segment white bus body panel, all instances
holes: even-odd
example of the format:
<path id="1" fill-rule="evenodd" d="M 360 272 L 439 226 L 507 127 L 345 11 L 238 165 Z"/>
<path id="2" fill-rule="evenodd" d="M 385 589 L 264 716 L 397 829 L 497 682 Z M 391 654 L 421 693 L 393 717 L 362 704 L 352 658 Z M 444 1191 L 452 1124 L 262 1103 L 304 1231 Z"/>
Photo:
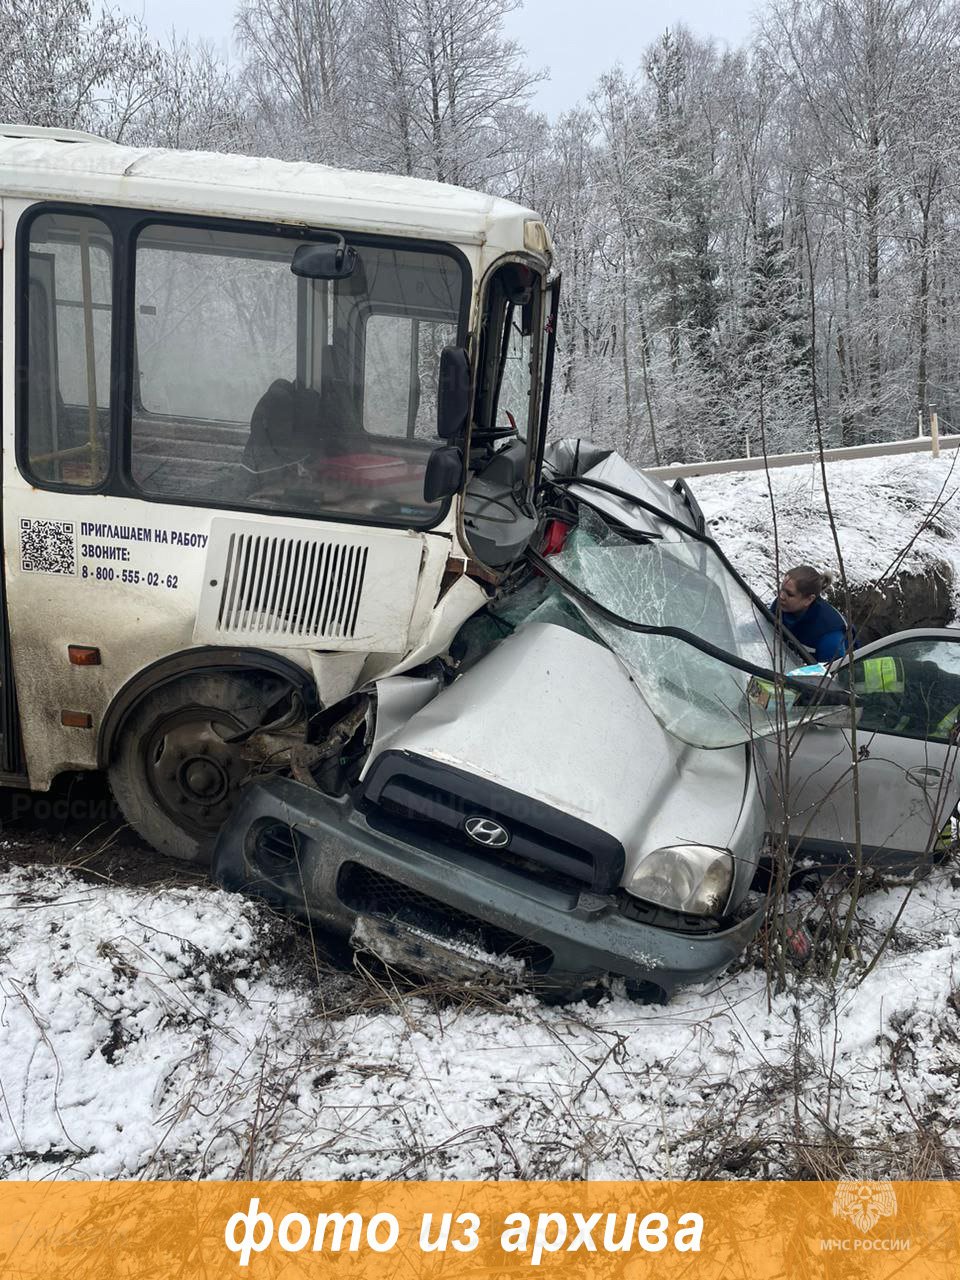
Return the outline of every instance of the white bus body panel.
<path id="1" fill-rule="evenodd" d="M 535 221 L 549 253 L 548 237 L 535 211 L 498 197 L 427 180 L 388 174 L 338 170 L 323 165 L 238 155 L 128 147 L 104 141 L 69 144 L 44 139 L 0 137 L 0 191 L 30 201 L 57 200 L 201 214 L 208 216 L 335 228 L 446 241 L 459 247 L 485 246 L 491 259 L 505 252 L 523 252 L 526 223 Z"/>
<path id="2" fill-rule="evenodd" d="M 312 673 L 311 649 L 333 654 L 380 652 L 400 657 L 418 643 L 433 610 L 451 544 L 449 535 L 260 517 L 225 519 L 216 511 L 98 495 L 58 494 L 32 489 L 17 477 L 4 486 L 7 598 L 12 652 L 22 716 L 23 744 L 31 786 L 43 789 L 63 769 L 97 767 L 97 729 L 114 696 L 136 673 L 165 656 L 203 644 L 279 652 Z M 247 609 L 236 606 L 217 628 L 224 546 L 242 530 L 248 546 L 297 548 L 307 570 L 295 584 L 288 563 L 286 573 L 246 571 Z M 100 666 L 78 667 L 68 663 L 67 644 L 94 646 L 101 650 Z M 287 609 L 307 621 L 327 622 L 325 629 L 282 633 Z M 93 729 L 67 728 L 59 723 L 62 710 L 88 712 Z M 321 572 L 324 554 L 331 572 L 325 589 Z M 267 608 L 250 608 L 258 600 L 267 600 Z"/>
<path id="3" fill-rule="evenodd" d="M 381 529 L 335 529 L 325 524 L 306 528 L 271 522 L 216 518 L 211 521 L 194 640 L 197 644 L 253 644 L 270 649 L 316 647 L 340 651 L 405 653 L 423 551 L 423 538 L 415 534 Z"/>

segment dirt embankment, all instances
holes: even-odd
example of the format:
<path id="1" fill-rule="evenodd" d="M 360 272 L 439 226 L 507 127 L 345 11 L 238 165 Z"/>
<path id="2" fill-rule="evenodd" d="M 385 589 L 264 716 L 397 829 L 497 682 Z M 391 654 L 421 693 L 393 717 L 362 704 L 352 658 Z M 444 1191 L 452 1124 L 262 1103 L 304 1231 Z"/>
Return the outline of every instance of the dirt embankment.
<path id="1" fill-rule="evenodd" d="M 951 566 L 946 561 L 938 561 L 919 571 L 900 571 L 880 586 L 867 582 L 851 587 L 851 616 L 857 631 L 858 643 L 864 644 L 899 631 L 917 628 L 944 627 L 954 623 L 952 600 L 954 589 L 954 578 Z M 831 602 L 842 610 L 844 606 L 842 592 L 836 589 L 831 592 Z"/>

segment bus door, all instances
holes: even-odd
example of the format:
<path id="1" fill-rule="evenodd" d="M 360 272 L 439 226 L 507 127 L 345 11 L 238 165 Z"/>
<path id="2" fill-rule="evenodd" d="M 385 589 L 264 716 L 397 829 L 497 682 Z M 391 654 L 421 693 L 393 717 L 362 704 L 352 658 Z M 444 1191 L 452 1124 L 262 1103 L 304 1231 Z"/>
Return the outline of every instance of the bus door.
<path id="1" fill-rule="evenodd" d="M 21 785 L 25 784 L 16 693 L 10 647 L 5 574 L 0 574 L 0 785 Z M 8 242 L 9 248 L 4 247 L 3 224 L 3 202 L 0 200 L 0 323 L 3 339 L 0 343 L 0 354 L 12 348 L 12 318 L 5 294 L 5 282 L 14 280 L 12 242 Z M 14 399 L 12 380 L 6 376 L 11 365 L 7 359 L 0 369 L 0 402 L 3 420 L 11 413 Z M 8 464 L 0 441 L 0 467 Z M 2 532 L 0 532 L 0 549 L 2 549 Z"/>

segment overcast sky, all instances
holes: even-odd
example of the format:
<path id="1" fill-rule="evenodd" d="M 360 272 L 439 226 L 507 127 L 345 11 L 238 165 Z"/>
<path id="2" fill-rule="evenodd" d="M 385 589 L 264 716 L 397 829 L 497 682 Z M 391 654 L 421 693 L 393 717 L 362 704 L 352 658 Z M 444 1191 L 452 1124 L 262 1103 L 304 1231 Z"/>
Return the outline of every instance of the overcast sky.
<path id="1" fill-rule="evenodd" d="M 720 9 L 708 0 L 669 0 L 668 5 L 649 0 L 553 0 L 526 0 L 524 7 L 507 17 L 507 30 L 526 50 L 531 67 L 550 69 L 550 80 L 538 85 L 533 105 L 552 116 L 584 99 L 601 73 L 620 61 L 628 71 L 638 67 L 643 49 L 669 25 L 683 23 L 700 36 L 713 35 L 720 43 L 739 44 L 748 38 L 757 0 L 726 0 Z M 120 7 L 143 18 L 153 33 L 163 36 L 175 25 L 178 34 L 210 39 L 221 53 L 230 53 L 234 0 L 208 0 L 202 5 L 195 0 L 122 0 Z"/>

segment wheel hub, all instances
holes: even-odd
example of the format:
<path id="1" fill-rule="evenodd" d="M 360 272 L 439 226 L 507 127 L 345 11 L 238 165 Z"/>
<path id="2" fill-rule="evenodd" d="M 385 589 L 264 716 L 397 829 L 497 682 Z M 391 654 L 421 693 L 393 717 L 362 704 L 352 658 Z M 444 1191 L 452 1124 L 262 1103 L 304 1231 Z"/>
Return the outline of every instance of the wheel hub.
<path id="1" fill-rule="evenodd" d="M 202 803 L 210 804 L 218 802 L 224 796 L 230 785 L 229 772 L 217 761 L 210 758 L 194 757 L 188 759 L 181 767 L 179 773 L 180 786 L 187 795 Z"/>
<path id="2" fill-rule="evenodd" d="M 218 709 L 190 705 L 166 717 L 154 727 L 144 744 L 146 774 L 155 797 L 162 809 L 181 826 L 206 836 L 220 828 L 232 809 L 236 791 L 247 770 L 239 745 L 229 739 L 247 728 L 236 716 Z"/>

